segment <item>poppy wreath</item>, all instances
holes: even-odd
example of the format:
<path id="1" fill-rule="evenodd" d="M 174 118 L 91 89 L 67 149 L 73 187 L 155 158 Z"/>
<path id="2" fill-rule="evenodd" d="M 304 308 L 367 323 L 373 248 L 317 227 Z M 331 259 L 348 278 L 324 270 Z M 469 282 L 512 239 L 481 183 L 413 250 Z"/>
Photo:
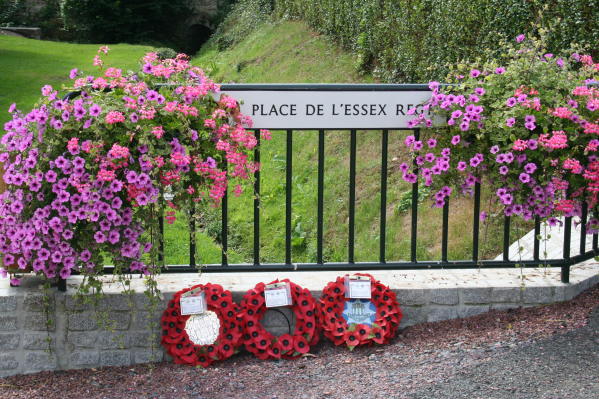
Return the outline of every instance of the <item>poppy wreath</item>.
<path id="1" fill-rule="evenodd" d="M 323 291 L 318 304 L 319 308 L 319 320 L 325 336 L 337 345 L 347 345 L 351 350 L 357 346 L 364 345 L 372 345 L 373 343 L 384 344 L 388 343 L 395 335 L 402 317 L 402 312 L 396 299 L 395 293 L 386 286 L 368 274 L 357 273 L 356 275 L 369 277 L 371 281 L 371 302 L 376 308 L 376 314 L 375 319 L 371 326 L 364 324 L 353 324 L 349 325 L 343 315 L 345 303 L 351 299 L 345 297 L 344 277 L 339 277 L 333 282 L 329 282 Z"/>
<path id="2" fill-rule="evenodd" d="M 317 320 L 317 303 L 309 291 L 286 279 L 281 281 L 277 280 L 270 283 L 289 282 L 293 304 L 289 307 L 294 313 L 296 322 L 293 334 L 285 334 L 278 336 L 273 335 L 262 326 L 261 321 L 267 311 L 264 294 L 266 284 L 259 283 L 245 294 L 241 303 L 240 319 L 243 325 L 245 346 L 247 350 L 260 359 L 279 359 L 284 358 L 288 359 L 297 358 L 308 352 L 312 346 L 318 342 L 320 330 Z"/>
<path id="3" fill-rule="evenodd" d="M 215 361 L 228 358 L 238 351 L 243 335 L 241 325 L 236 318 L 240 307 L 234 302 L 230 291 L 224 290 L 221 285 L 208 283 L 204 285 L 200 284 L 178 291 L 169 302 L 161 320 L 162 336 L 161 341 L 167 352 L 177 364 L 184 364 L 207 367 Z M 185 327 L 190 315 L 181 315 L 180 300 L 182 294 L 198 287 L 202 288 L 204 292 L 208 310 L 216 314 L 220 322 L 220 328 L 218 336 L 214 343 L 205 345 L 199 345 L 194 343 L 187 334 Z"/>

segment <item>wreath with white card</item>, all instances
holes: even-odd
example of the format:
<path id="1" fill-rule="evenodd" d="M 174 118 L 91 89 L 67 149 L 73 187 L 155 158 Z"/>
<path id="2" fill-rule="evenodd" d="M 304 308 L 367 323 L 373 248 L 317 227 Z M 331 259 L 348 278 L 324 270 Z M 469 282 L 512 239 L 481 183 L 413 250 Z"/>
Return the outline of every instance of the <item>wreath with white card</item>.
<path id="1" fill-rule="evenodd" d="M 178 291 L 169 302 L 167 308 L 163 313 L 161 321 L 162 335 L 161 341 L 167 352 L 173 359 L 175 363 L 206 367 L 215 361 L 228 358 L 238 351 L 242 336 L 242 329 L 237 320 L 238 306 L 234 301 L 230 291 L 224 290 L 221 285 L 208 283 L 204 285 L 200 284 Z"/>
<path id="2" fill-rule="evenodd" d="M 259 283 L 245 294 L 241 303 L 240 319 L 243 325 L 245 348 L 260 359 L 298 358 L 309 351 L 311 346 L 315 345 L 319 339 L 319 327 L 317 321 L 317 304 L 310 291 L 286 279 L 281 281 L 277 280 L 269 284 Z M 261 321 L 268 308 L 287 307 L 293 312 L 295 319 L 295 326 L 293 334 L 289 333 L 278 336 L 272 334 L 263 327 Z"/>
<path id="3" fill-rule="evenodd" d="M 338 278 L 333 282 L 329 282 L 323 291 L 319 301 L 320 323 L 324 331 L 324 335 L 337 345 L 346 345 L 351 349 L 361 345 L 384 344 L 388 343 L 395 335 L 402 317 L 402 312 L 397 301 L 395 293 L 391 289 L 367 274 L 358 273 L 351 276 L 347 275 Z"/>

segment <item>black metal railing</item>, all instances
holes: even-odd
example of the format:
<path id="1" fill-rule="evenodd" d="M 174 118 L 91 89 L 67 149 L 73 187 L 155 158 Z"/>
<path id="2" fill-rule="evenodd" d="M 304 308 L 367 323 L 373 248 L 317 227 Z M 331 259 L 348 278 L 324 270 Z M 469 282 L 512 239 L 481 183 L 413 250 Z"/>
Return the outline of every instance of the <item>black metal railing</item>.
<path id="1" fill-rule="evenodd" d="M 579 255 L 571 256 L 570 245 L 572 233 L 572 217 L 566 217 L 564 224 L 563 257 L 556 259 L 540 259 L 540 235 L 541 221 L 535 217 L 534 224 L 535 231 L 533 259 L 522 260 L 509 259 L 511 218 L 505 215 L 503 234 L 503 256 L 501 260 L 479 260 L 479 249 L 481 194 L 481 183 L 476 181 L 473 192 L 472 233 L 473 241 L 471 259 L 461 260 L 448 260 L 449 224 L 450 203 L 447 198 L 442 211 L 441 248 L 441 260 L 419 260 L 417 256 L 418 230 L 418 201 L 419 187 L 418 180 L 412 184 L 410 244 L 410 259 L 405 261 L 388 261 L 386 253 L 389 132 L 410 130 L 418 140 L 421 129 L 400 127 L 385 129 L 359 129 L 381 131 L 380 208 L 380 244 L 378 258 L 363 262 L 356 262 L 354 257 L 356 208 L 356 154 L 357 150 L 356 129 L 348 129 L 350 137 L 349 156 L 348 207 L 348 248 L 346 262 L 325 262 L 323 257 L 324 243 L 324 175 L 326 132 L 330 130 L 337 131 L 341 129 L 316 129 L 318 136 L 316 252 L 316 263 L 294 263 L 292 256 L 292 182 L 293 129 L 281 130 L 286 136 L 285 197 L 285 250 L 284 261 L 280 263 L 261 263 L 260 258 L 261 231 L 260 226 L 260 186 L 261 171 L 255 172 L 253 210 L 253 263 L 229 263 L 227 254 L 229 229 L 228 212 L 229 205 L 227 195 L 223 198 L 221 212 L 222 224 L 220 241 L 222 249 L 221 264 L 202 264 L 202 272 L 298 271 L 375 270 L 404 269 L 408 270 L 429 269 L 451 269 L 522 267 L 536 267 L 541 265 L 561 268 L 561 280 L 565 283 L 569 282 L 570 265 L 592 258 L 599 254 L 598 235 L 594 233 L 592 247 L 587 252 L 586 243 L 587 219 L 587 206 L 583 208 L 581 222 Z M 236 90 L 301 91 L 429 91 L 427 85 L 339 85 L 223 85 L 222 90 L 229 93 Z M 195 218 L 190 217 L 190 240 L 189 265 L 163 265 L 163 273 L 184 273 L 197 271 L 198 266 L 195 257 Z M 254 148 L 255 161 L 260 162 L 260 144 Z M 255 129 L 255 137 L 260 143 L 260 131 Z M 161 253 L 165 252 L 163 240 L 160 244 Z M 417 165 L 413 163 L 413 173 L 418 173 Z M 164 226 L 161 219 L 160 228 L 164 232 Z"/>

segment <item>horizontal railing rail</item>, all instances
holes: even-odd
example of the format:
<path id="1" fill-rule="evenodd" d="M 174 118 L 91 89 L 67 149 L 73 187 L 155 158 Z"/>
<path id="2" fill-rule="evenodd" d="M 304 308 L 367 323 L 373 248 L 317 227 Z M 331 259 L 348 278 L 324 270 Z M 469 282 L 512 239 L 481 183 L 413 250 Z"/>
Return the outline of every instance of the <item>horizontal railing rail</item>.
<path id="1" fill-rule="evenodd" d="M 388 261 L 387 256 L 387 209 L 389 132 L 411 130 L 418 141 L 421 129 L 398 126 L 396 128 L 322 129 L 282 129 L 285 136 L 285 240 L 284 261 L 272 263 L 261 262 L 260 245 L 262 240 L 260 219 L 261 209 L 261 171 L 256 171 L 254 176 L 253 225 L 253 244 L 252 263 L 230 263 L 228 258 L 229 218 L 228 194 L 223 197 L 221 209 L 221 263 L 198 265 L 196 258 L 195 219 L 190 217 L 189 228 L 189 263 L 184 265 L 162 265 L 162 273 L 184 273 L 197 271 L 201 265 L 202 272 L 302 271 L 389 270 L 455 269 L 521 267 L 536 267 L 540 265 L 561 268 L 561 280 L 565 283 L 569 282 L 570 265 L 595 257 L 599 252 L 598 234 L 593 234 L 592 248 L 586 248 L 587 208 L 583 208 L 580 226 L 580 246 L 578 255 L 571 256 L 572 217 L 566 217 L 564 223 L 563 256 L 557 259 L 542 259 L 540 255 L 540 236 L 541 222 L 538 217 L 534 221 L 534 238 L 533 259 L 511 259 L 509 255 L 511 218 L 505 215 L 503 223 L 503 255 L 501 260 L 481 260 L 479 254 L 481 191 L 481 184 L 477 181 L 474 186 L 472 220 L 472 250 L 470 260 L 449 260 L 448 255 L 450 204 L 447 200 L 442 210 L 441 245 L 441 255 L 439 260 L 419 260 L 417 255 L 418 233 L 418 205 L 419 185 L 418 180 L 411 185 L 410 258 L 404 261 Z M 318 142 L 316 232 L 316 263 L 294 263 L 292 253 L 292 225 L 293 133 L 297 130 L 315 130 Z M 378 256 L 374 259 L 364 262 L 355 262 L 356 183 L 357 130 L 381 130 L 379 241 Z M 349 180 L 347 184 L 348 211 L 347 242 L 346 262 L 326 262 L 323 255 L 325 247 L 324 232 L 324 184 L 326 131 L 347 130 L 350 137 L 349 154 Z M 303 91 L 313 92 L 332 91 L 336 92 L 355 91 L 361 92 L 398 91 L 429 91 L 429 86 L 418 84 L 235 84 L 221 86 L 222 92 L 249 91 Z M 254 133 L 258 144 L 253 151 L 256 162 L 261 161 L 260 129 L 255 129 Z M 159 253 L 164 254 L 164 240 L 161 240 Z M 164 235 L 164 224 L 161 218 L 160 229 Z M 110 274 L 114 268 L 106 267 L 106 272 Z M 413 172 L 418 173 L 417 165 L 413 164 Z M 64 281 L 60 284 L 63 290 L 65 286 Z M 162 255 L 159 260 L 165 262 Z"/>

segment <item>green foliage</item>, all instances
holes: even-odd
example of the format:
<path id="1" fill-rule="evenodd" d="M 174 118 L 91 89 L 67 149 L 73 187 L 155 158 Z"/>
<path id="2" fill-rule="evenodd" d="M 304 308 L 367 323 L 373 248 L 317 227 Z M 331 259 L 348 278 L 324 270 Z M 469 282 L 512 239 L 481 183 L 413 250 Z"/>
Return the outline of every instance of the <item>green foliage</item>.
<path id="1" fill-rule="evenodd" d="M 211 40 L 219 50 L 223 50 L 232 46 L 242 41 L 260 24 L 268 20 L 273 10 L 273 0 L 241 0 L 232 6 L 230 11 L 216 30 Z"/>
<path id="2" fill-rule="evenodd" d="M 130 0 L 126 1 L 114 0 L 64 0 L 63 9 L 65 28 L 72 33 L 80 41 L 98 43 L 116 43 L 123 42 L 128 43 L 159 42 L 171 45 L 181 44 L 177 35 L 178 22 L 182 21 L 189 13 L 186 0 Z"/>
<path id="3" fill-rule="evenodd" d="M 520 33 L 536 33 L 535 22 L 539 27 L 552 27 L 548 40 L 548 50 L 556 53 L 569 47 L 574 42 L 591 51 L 597 52 L 596 44 L 599 40 L 599 0 L 554 0 L 550 6 L 543 0 L 482 0 L 478 1 L 456 0 L 278 0 L 277 13 L 282 16 L 302 18 L 318 31 L 332 37 L 343 46 L 357 53 L 356 66 L 362 70 L 371 70 L 383 80 L 393 82 L 418 82 L 443 78 L 447 72 L 446 65 L 464 59 L 473 59 L 480 56 L 482 50 L 490 50 L 489 56 L 498 55 L 499 43 L 503 40 L 512 39 Z"/>

